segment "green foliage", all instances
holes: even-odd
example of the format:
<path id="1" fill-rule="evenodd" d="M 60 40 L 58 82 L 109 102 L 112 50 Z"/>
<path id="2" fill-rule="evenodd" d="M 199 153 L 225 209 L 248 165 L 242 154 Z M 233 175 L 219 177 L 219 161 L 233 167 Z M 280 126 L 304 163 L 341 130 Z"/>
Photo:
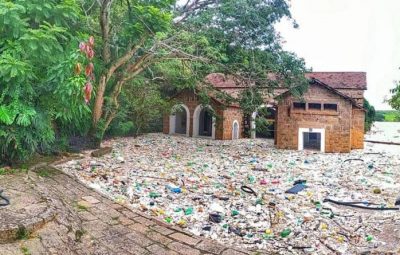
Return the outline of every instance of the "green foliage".
<path id="1" fill-rule="evenodd" d="M 256 87 L 269 87 L 271 92 L 275 87 L 279 86 L 288 87 L 297 96 L 302 94 L 306 89 L 308 84 L 304 76 L 306 70 L 304 60 L 299 58 L 293 53 L 282 50 L 280 34 L 275 30 L 275 24 L 285 17 L 291 18 L 289 8 L 285 0 L 274 0 L 270 1 L 260 0 L 255 0 L 251 1 L 245 0 L 232 1 L 226 0 L 224 1 L 219 1 L 215 4 L 208 7 L 194 15 L 185 23 L 186 27 L 192 31 L 196 31 L 197 36 L 201 35 L 207 38 L 208 44 L 214 47 L 214 60 L 219 62 L 216 69 L 226 73 L 232 73 L 242 78 L 244 82 L 252 81 Z"/>
<path id="2" fill-rule="evenodd" d="M 64 149 L 68 144 L 68 136 L 85 136 L 89 132 L 94 140 L 101 141 L 105 133 L 109 135 L 128 135 L 161 129 L 161 114 L 172 106 L 172 102 L 166 102 L 167 98 L 184 89 L 196 90 L 207 74 L 214 72 L 230 73 L 239 76 L 241 81 L 251 81 L 254 86 L 243 94 L 240 101 L 247 113 L 260 105 L 264 94 L 258 89 L 268 86 L 270 95 L 275 87 L 284 86 L 297 96 L 301 95 L 307 84 L 303 76 L 306 70 L 304 61 L 292 53 L 282 50 L 280 37 L 274 26 L 284 17 L 291 18 L 286 0 L 239 0 L 205 1 L 191 10 L 174 0 L 102 1 L 55 0 L 0 0 L 0 149 L 1 161 L 10 161 L 26 159 L 35 152 L 49 152 L 55 149 Z M 80 41 L 86 38 L 95 31 L 95 57 L 93 61 L 95 68 L 94 98 L 104 98 L 99 111 L 92 111 L 96 105 L 93 99 L 87 106 L 83 100 L 84 74 L 74 74 L 74 67 L 78 62 L 85 66 L 87 62 L 76 49 Z M 203 104 L 209 103 L 211 93 L 226 103 L 234 101 L 227 94 L 214 91 L 208 86 L 202 86 L 198 94 Z M 106 80 L 104 90 L 99 89 L 102 80 Z M 110 19 L 103 20 L 105 12 Z M 130 51 L 134 52 L 129 57 L 124 58 Z"/>
<path id="3" fill-rule="evenodd" d="M 363 106 L 366 111 L 365 118 L 365 132 L 366 132 L 370 130 L 373 123 L 375 119 L 376 112 L 374 107 L 365 99 L 364 102 L 364 106 Z"/>
<path id="4" fill-rule="evenodd" d="M 378 110 L 376 113 L 374 121 L 385 122 L 400 122 L 400 113 L 399 111 L 391 110 L 386 111 Z"/>
<path id="5" fill-rule="evenodd" d="M 240 94 L 240 100 L 239 98 L 240 105 L 243 111 L 246 115 L 250 115 L 257 110 L 257 108 L 261 106 L 264 102 L 262 95 L 260 91 L 254 88 L 250 88 L 245 90 Z"/>
<path id="6" fill-rule="evenodd" d="M 130 82 L 125 88 L 121 96 L 121 107 L 107 134 L 113 136 L 117 136 L 138 135 L 145 132 L 158 132 L 162 130 L 162 121 L 161 117 L 163 112 L 167 109 L 169 104 L 161 94 L 159 85 L 151 82 L 144 77 L 138 77 L 138 78 Z"/>
<path id="7" fill-rule="evenodd" d="M 388 101 L 389 105 L 394 109 L 399 111 L 400 109 L 400 82 L 396 82 L 395 86 L 396 87 L 390 90 L 392 96 Z"/>
<path id="8" fill-rule="evenodd" d="M 0 0 L 0 131 L 0 162 L 26 159 L 35 151 L 48 152 L 55 139 L 55 128 L 58 120 L 64 125 L 71 122 L 73 118 L 81 116 L 83 112 L 89 110 L 76 101 L 81 91 L 80 82 L 78 77 L 71 78 L 72 68 L 72 62 L 76 61 L 77 57 L 74 53 L 77 41 L 73 35 L 73 28 L 76 27 L 79 14 L 79 8 L 75 1 L 69 0 L 17 0 L 12 2 L 4 0 Z M 75 89 L 74 96 L 65 92 L 69 89 Z"/>
<path id="9" fill-rule="evenodd" d="M 21 248 L 20 248 L 23 255 L 31 255 L 31 252 L 30 252 L 29 248 L 25 247 L 26 246 L 21 246 Z"/>
<path id="10" fill-rule="evenodd" d="M 29 238 L 29 234 L 30 234 L 28 230 L 23 226 L 21 225 L 20 227 L 19 225 L 16 235 L 17 240 L 25 240 Z"/>

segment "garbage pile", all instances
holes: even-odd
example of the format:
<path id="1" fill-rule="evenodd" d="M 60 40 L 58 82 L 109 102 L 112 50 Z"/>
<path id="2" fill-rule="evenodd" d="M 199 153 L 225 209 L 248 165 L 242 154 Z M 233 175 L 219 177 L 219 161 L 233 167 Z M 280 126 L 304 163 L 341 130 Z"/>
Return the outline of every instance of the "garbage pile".
<path id="1" fill-rule="evenodd" d="M 170 224 L 178 225 L 197 235 L 212 238 L 226 245 L 234 245 L 251 250 L 264 250 L 281 254 L 325 254 L 340 253 L 351 254 L 374 250 L 383 251 L 399 250 L 398 230 L 400 214 L 395 205 L 396 198 L 400 194 L 399 179 L 400 156 L 374 152 L 354 151 L 349 154 L 325 154 L 313 152 L 276 150 L 271 141 L 259 139 L 254 140 L 216 141 L 158 134 L 151 134 L 136 138 L 120 138 L 107 141 L 102 145 L 114 147 L 112 153 L 96 159 L 87 154 L 83 159 L 70 161 L 60 166 L 64 171 L 74 174 L 89 185 L 119 201 L 158 218 Z"/>

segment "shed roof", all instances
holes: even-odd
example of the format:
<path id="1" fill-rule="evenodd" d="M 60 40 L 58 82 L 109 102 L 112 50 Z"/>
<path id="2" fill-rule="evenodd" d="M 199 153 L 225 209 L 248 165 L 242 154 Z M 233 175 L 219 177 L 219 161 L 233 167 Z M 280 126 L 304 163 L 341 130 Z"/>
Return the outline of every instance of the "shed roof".
<path id="1" fill-rule="evenodd" d="M 367 81 L 365 72 L 311 72 L 304 75 L 311 80 L 316 79 L 333 88 L 338 89 L 358 89 L 367 90 Z M 215 87 L 220 89 L 239 88 L 243 88 L 249 86 L 250 82 L 241 80 L 231 75 L 225 75 L 221 73 L 213 73 L 206 76 L 205 80 L 211 84 Z M 271 74 L 271 79 L 274 79 L 273 74 Z"/>
<path id="2" fill-rule="evenodd" d="M 322 81 L 314 78 L 312 78 L 310 82 L 310 84 L 312 84 L 320 86 L 343 98 L 346 100 L 350 101 L 353 106 L 359 109 L 361 109 L 365 110 L 362 105 L 360 105 L 352 98 L 342 93 L 333 87 L 326 84 Z M 287 91 L 282 94 L 275 97 L 278 98 L 282 98 L 290 95 L 290 93 L 291 92 Z"/>
<path id="3" fill-rule="evenodd" d="M 365 72 L 312 72 L 310 73 L 306 73 L 305 76 L 310 79 L 316 79 L 335 89 L 358 89 L 367 90 L 367 81 Z"/>

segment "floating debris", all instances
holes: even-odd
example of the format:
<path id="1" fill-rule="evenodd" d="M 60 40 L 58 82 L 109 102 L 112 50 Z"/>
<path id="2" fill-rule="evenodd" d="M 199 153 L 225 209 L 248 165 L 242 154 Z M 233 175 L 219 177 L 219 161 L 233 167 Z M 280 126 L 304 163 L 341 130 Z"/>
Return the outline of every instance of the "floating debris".
<path id="1" fill-rule="evenodd" d="M 326 154 L 313 152 L 280 150 L 275 149 L 272 141 L 243 139 L 231 141 L 216 141 L 158 134 L 150 134 L 135 138 L 120 138 L 107 141 L 102 145 L 114 148 L 112 153 L 93 159 L 88 151 L 83 159 L 70 161 L 60 166 L 64 171 L 75 175 L 90 186 L 114 198 L 124 198 L 124 203 L 170 224 L 180 226 L 196 235 L 203 236 L 217 240 L 227 245 L 235 245 L 252 250 L 267 250 L 272 253 L 287 254 L 305 253 L 324 254 L 340 253 L 354 254 L 370 250 L 386 251 L 397 247 L 398 243 L 391 243 L 386 240 L 384 231 L 397 228 L 392 224 L 400 219 L 399 211 L 386 209 L 395 207 L 396 199 L 400 193 L 398 182 L 400 175 L 400 156 L 356 150 L 348 154 Z M 351 201 L 351 206 L 335 203 L 331 201 Z M 383 210 L 367 210 L 361 208 L 372 206 Z"/>

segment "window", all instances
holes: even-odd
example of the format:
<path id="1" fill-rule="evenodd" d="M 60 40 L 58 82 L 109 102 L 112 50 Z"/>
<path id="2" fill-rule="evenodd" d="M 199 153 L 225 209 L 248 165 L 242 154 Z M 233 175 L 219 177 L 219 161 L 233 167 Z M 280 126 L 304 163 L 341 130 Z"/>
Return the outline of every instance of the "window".
<path id="1" fill-rule="evenodd" d="M 320 103 L 309 103 L 308 106 L 309 110 L 321 110 L 322 108 L 322 104 Z"/>
<path id="2" fill-rule="evenodd" d="M 297 102 L 293 102 L 293 108 L 296 109 L 302 110 L 306 110 L 306 103 Z"/>
<path id="3" fill-rule="evenodd" d="M 324 104 L 324 110 L 331 111 L 337 111 L 337 104 Z"/>

